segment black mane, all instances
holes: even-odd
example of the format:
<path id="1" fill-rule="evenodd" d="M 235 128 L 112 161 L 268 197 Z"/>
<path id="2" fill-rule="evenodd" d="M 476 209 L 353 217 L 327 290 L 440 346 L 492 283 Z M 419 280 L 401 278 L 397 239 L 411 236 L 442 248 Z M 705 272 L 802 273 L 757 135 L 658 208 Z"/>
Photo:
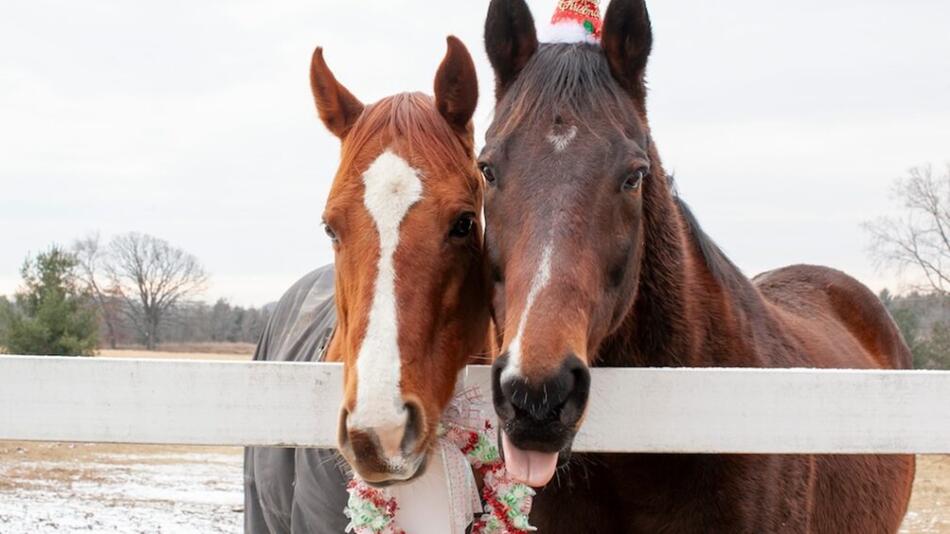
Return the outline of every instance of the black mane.
<path id="1" fill-rule="evenodd" d="M 681 197 L 673 186 L 673 178 L 669 177 L 669 181 L 674 194 L 673 198 L 681 216 L 686 224 L 686 228 L 691 240 L 701 254 L 705 264 L 714 278 L 726 287 L 735 288 L 738 282 L 746 280 L 740 269 L 730 260 L 722 250 L 702 228 L 698 220 L 688 205 Z"/>

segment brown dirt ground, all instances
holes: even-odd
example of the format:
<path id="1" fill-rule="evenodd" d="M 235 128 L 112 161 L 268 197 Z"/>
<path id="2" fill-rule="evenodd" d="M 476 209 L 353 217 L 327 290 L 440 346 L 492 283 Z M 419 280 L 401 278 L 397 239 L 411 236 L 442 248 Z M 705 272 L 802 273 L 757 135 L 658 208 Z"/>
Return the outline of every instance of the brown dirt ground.
<path id="1" fill-rule="evenodd" d="M 932 456 L 918 456 L 915 482 L 909 510 L 904 522 L 901 532 L 909 534 L 930 533 L 950 534 L 950 456 L 930 455 Z"/>
<path id="2" fill-rule="evenodd" d="M 154 445 L 79 443 L 41 442 L 22 442 L 0 441 L 0 465 L 22 464 L 27 467 L 13 467 L 6 472 L 7 476 L 0 479 L 0 492 L 29 484 L 28 480 L 58 481 L 67 482 L 81 480 L 94 482 L 103 478 L 98 468 L 84 468 L 83 464 L 106 464 L 118 467 L 128 463 L 127 456 L 133 455 L 137 464 L 170 464 L 169 456 L 176 454 L 198 453 L 205 454 L 241 454 L 243 449 L 238 447 L 209 447 Z"/>

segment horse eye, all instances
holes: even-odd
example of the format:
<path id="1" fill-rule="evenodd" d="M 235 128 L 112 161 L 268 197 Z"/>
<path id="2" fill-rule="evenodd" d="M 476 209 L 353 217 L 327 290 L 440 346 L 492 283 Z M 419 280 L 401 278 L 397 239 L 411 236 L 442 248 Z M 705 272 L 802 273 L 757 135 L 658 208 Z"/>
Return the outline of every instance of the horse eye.
<path id="1" fill-rule="evenodd" d="M 485 163 L 480 163 L 479 168 L 486 182 L 490 185 L 494 185 L 496 179 L 492 168 L 489 164 Z"/>
<path id="2" fill-rule="evenodd" d="M 472 214 L 464 214 L 455 221 L 450 231 L 450 236 L 456 238 L 464 238 L 470 235 L 471 232 L 474 227 L 474 218 Z"/>
<path id="3" fill-rule="evenodd" d="M 325 234 L 334 242 L 336 242 L 338 238 L 336 234 L 333 230 L 328 224 L 324 223 L 323 225 Z"/>
<path id="4" fill-rule="evenodd" d="M 640 187 L 643 180 L 648 175 L 648 170 L 644 167 L 628 175 L 624 182 L 623 187 L 623 191 L 632 191 L 637 189 Z"/>

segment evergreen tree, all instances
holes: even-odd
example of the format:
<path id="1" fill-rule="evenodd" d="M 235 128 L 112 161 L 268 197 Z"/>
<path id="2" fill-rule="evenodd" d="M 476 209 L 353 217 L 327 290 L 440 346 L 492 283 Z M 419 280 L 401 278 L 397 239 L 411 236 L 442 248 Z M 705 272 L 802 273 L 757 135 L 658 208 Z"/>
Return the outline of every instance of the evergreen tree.
<path id="1" fill-rule="evenodd" d="M 77 261 L 74 255 L 53 244 L 49 250 L 25 261 L 21 271 L 24 287 L 15 297 L 16 306 L 10 318 L 8 326 L 0 342 L 9 353 L 18 354 L 74 355 L 92 355 L 97 345 L 98 322 L 88 297 L 79 288 L 76 273 Z"/>
<path id="2" fill-rule="evenodd" d="M 9 325 L 13 314 L 13 304 L 8 300 L 6 296 L 0 296 L 0 345 L 5 338 L 9 329 Z M 3 347 L 0 346 L 0 352 L 3 352 Z"/>

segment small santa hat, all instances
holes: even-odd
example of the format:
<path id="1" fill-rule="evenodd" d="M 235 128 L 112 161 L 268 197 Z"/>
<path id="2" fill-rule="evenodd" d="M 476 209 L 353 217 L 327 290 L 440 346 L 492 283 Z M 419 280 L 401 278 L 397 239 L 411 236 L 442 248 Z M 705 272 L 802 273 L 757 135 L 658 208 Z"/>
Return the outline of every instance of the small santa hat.
<path id="1" fill-rule="evenodd" d="M 599 7 L 599 0 L 558 0 L 558 4 L 552 17 L 550 25 L 547 29 L 543 42 L 562 43 L 589 43 L 596 44 L 600 42 L 602 24 Z"/>

